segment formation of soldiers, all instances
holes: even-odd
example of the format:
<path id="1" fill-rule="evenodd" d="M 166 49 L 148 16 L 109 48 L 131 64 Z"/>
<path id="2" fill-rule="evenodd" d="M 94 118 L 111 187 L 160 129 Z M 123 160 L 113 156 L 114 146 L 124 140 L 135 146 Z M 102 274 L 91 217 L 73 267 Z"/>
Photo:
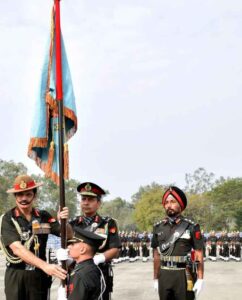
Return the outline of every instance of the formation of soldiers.
<path id="1" fill-rule="evenodd" d="M 113 260 L 113 263 L 119 263 L 125 261 L 129 261 L 130 263 L 134 262 L 138 260 L 143 260 L 141 261 L 146 262 L 152 257 L 152 253 L 150 245 L 152 236 L 150 233 L 146 232 L 140 233 L 133 231 L 129 232 L 121 231 L 120 234 L 121 245 L 122 245 L 119 253 L 119 257 Z"/>
<path id="2" fill-rule="evenodd" d="M 217 259 L 220 259 L 224 261 L 234 260 L 235 261 L 241 261 L 241 256 L 242 238 L 239 232 L 234 232 L 228 233 L 224 231 L 220 233 L 215 233 L 215 231 L 211 231 L 208 235 L 203 235 L 204 243 L 204 258 L 213 261 L 217 261 Z"/>
<path id="3" fill-rule="evenodd" d="M 242 238 L 238 231 L 228 233 L 224 231 L 216 234 L 214 230 L 209 233 L 203 234 L 204 246 L 204 260 L 208 259 L 212 261 L 216 261 L 219 259 L 226 261 L 232 260 L 237 261 L 241 261 Z M 146 262 L 150 259 L 152 259 L 151 242 L 152 237 L 152 233 L 144 232 L 142 233 L 134 231 L 120 231 L 120 238 L 122 246 L 119 253 L 119 257 L 113 260 L 114 264 L 126 261 L 133 262 L 140 260 L 142 260 L 142 262 Z"/>

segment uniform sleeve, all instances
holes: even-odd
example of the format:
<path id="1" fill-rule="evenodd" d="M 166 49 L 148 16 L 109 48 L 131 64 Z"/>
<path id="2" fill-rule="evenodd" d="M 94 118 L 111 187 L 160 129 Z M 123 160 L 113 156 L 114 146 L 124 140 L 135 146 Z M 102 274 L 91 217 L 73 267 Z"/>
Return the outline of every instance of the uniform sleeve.
<path id="1" fill-rule="evenodd" d="M 192 232 L 192 245 L 195 251 L 196 250 L 202 250 L 203 248 L 203 240 L 202 235 L 200 230 L 200 226 L 197 224 L 193 226 L 192 229 L 191 234 Z"/>
<path id="2" fill-rule="evenodd" d="M 156 230 L 155 226 L 153 229 L 153 233 L 151 241 L 151 247 L 153 248 L 157 248 L 159 246 Z"/>
<path id="3" fill-rule="evenodd" d="M 119 235 L 118 228 L 117 224 L 115 220 L 111 219 L 108 224 L 108 243 L 109 249 L 112 248 L 121 248 L 121 241 Z"/>
<path id="4" fill-rule="evenodd" d="M 3 216 L 1 232 L 2 237 L 2 241 L 5 246 L 8 246 L 14 242 L 18 241 L 22 241 L 21 240 L 20 236 L 13 222 L 12 221 L 10 216 L 6 215 Z"/>
<path id="5" fill-rule="evenodd" d="M 57 236 L 60 236 L 60 225 L 58 221 L 53 217 L 52 216 L 49 212 L 45 211 L 42 211 L 42 216 L 44 224 L 45 223 L 49 223 L 50 225 L 50 229 L 51 227 L 50 231 L 51 231 L 50 233 Z"/>

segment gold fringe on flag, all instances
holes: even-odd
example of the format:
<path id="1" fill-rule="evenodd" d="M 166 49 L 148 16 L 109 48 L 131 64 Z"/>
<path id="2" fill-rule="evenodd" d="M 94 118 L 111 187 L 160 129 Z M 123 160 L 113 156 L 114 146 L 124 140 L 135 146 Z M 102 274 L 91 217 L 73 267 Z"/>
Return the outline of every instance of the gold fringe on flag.
<path id="1" fill-rule="evenodd" d="M 54 146 L 54 142 L 53 140 L 50 144 L 50 147 L 48 155 L 48 160 L 46 165 L 46 169 L 45 171 L 46 177 L 51 177 L 52 170 L 52 166 L 54 159 L 55 148 Z"/>

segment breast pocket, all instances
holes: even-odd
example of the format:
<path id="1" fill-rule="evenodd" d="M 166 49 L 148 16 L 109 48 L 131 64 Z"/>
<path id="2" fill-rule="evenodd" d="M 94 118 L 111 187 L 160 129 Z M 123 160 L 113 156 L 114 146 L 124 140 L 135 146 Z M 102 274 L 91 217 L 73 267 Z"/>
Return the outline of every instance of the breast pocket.
<path id="1" fill-rule="evenodd" d="M 160 232 L 157 234 L 158 240 L 159 243 L 163 243 L 166 239 L 166 237 L 164 233 L 165 232 Z"/>

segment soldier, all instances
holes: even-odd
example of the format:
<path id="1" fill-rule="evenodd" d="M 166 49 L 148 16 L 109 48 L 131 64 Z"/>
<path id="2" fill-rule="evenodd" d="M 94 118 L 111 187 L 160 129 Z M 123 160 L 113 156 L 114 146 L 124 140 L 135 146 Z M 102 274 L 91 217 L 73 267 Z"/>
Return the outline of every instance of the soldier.
<path id="1" fill-rule="evenodd" d="M 94 255 L 105 239 L 105 238 L 92 232 L 85 230 L 81 229 L 77 227 L 74 232 L 74 237 L 69 240 L 68 241 L 69 256 L 73 258 L 76 262 L 75 266 L 73 270 L 70 274 L 67 279 L 67 296 L 68 300 L 93 300 L 102 299 L 101 296 L 104 291 L 105 287 L 105 282 L 101 271 L 98 266 L 95 265 L 93 259 Z"/>
<path id="2" fill-rule="evenodd" d="M 215 236 L 215 231 L 211 231 L 209 234 L 208 238 L 207 239 L 208 258 L 213 261 L 216 261 L 217 259 L 217 239 L 218 241 L 216 234 Z"/>
<path id="3" fill-rule="evenodd" d="M 217 242 L 219 250 L 219 256 L 222 260 L 227 261 L 229 260 L 229 248 L 230 238 L 228 236 L 226 231 L 223 231 L 218 239 L 218 242 Z"/>
<path id="4" fill-rule="evenodd" d="M 135 261 L 136 260 L 140 259 L 141 255 L 141 240 L 138 232 L 135 232 L 135 242 L 134 246 L 136 255 L 135 257 Z"/>
<path id="5" fill-rule="evenodd" d="M 127 254 L 127 238 L 124 231 L 120 234 L 121 245 L 120 256 L 119 261 L 121 262 L 126 260 Z"/>
<path id="6" fill-rule="evenodd" d="M 106 284 L 106 289 L 103 295 L 103 300 L 110 299 L 111 294 L 113 287 L 113 275 L 111 265 L 111 260 L 118 256 L 119 250 L 121 244 L 118 232 L 118 228 L 117 224 L 115 220 L 109 217 L 104 217 L 100 216 L 97 212 L 101 204 L 101 198 L 106 194 L 104 190 L 96 184 L 89 182 L 85 182 L 77 186 L 77 191 L 81 194 L 81 199 L 80 204 L 83 215 L 74 218 L 70 223 L 73 228 L 76 227 L 94 232 L 98 234 L 105 236 L 105 240 L 94 257 L 94 263 L 100 267 L 104 275 Z"/>
<path id="7" fill-rule="evenodd" d="M 128 243 L 129 237 L 129 233 L 127 230 L 124 234 L 125 244 L 126 249 L 125 253 L 126 257 L 125 255 L 125 260 L 127 260 L 128 262 L 129 258 L 128 252 L 129 250 Z"/>
<path id="8" fill-rule="evenodd" d="M 229 250 L 230 254 L 230 258 L 236 261 L 240 261 L 241 257 L 241 242 L 242 240 L 240 236 L 239 232 L 232 232 L 230 238 Z"/>
<path id="9" fill-rule="evenodd" d="M 207 239 L 202 229 L 201 234 L 202 232 L 203 246 L 203 252 L 204 262 L 206 259 L 206 255 L 207 257 L 206 253 L 206 249 Z"/>
<path id="10" fill-rule="evenodd" d="M 46 211 L 35 208 L 33 206 L 37 196 L 37 189 L 43 183 L 36 183 L 29 175 L 21 175 L 15 178 L 13 188 L 6 192 L 14 194 L 16 202 L 16 206 L 5 214 L 0 217 L 1 246 L 3 253 L 6 257 L 7 261 L 7 266 L 5 276 L 5 291 L 7 300 L 46 300 L 48 296 L 48 291 L 51 285 L 51 274 L 61 279 L 65 279 L 66 275 L 66 271 L 57 265 L 46 263 L 46 246 L 49 233 L 60 236 L 60 227 L 59 222 L 55 219 Z M 64 207 L 63 211 L 58 213 L 58 219 L 63 218 L 68 218 L 68 209 Z"/>
<path id="11" fill-rule="evenodd" d="M 147 232 L 144 232 L 142 237 L 141 239 L 142 255 L 142 260 L 143 262 L 147 262 L 149 257 L 150 243 L 150 238 L 148 236 Z"/>
<path id="12" fill-rule="evenodd" d="M 135 245 L 136 247 L 136 241 L 135 232 L 131 231 L 129 235 L 128 236 L 128 252 L 129 262 L 134 262 L 136 259 L 136 250 Z"/>
<path id="13" fill-rule="evenodd" d="M 183 217 L 180 213 L 186 208 L 187 202 L 186 197 L 182 190 L 174 186 L 169 187 L 165 192 L 162 199 L 162 204 L 166 212 L 167 216 L 166 218 L 154 225 L 151 246 L 153 248 L 154 260 L 154 288 L 159 291 L 160 300 L 180 300 L 193 299 L 199 295 L 203 285 L 203 242 L 200 230 L 199 225 Z M 194 250 L 194 261 L 191 261 L 191 253 L 192 247 Z"/>

